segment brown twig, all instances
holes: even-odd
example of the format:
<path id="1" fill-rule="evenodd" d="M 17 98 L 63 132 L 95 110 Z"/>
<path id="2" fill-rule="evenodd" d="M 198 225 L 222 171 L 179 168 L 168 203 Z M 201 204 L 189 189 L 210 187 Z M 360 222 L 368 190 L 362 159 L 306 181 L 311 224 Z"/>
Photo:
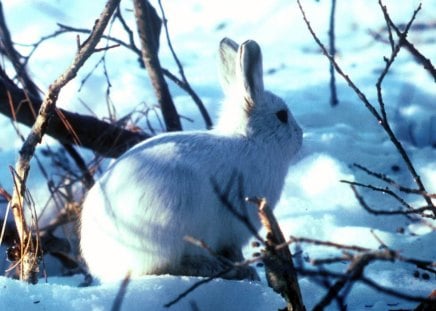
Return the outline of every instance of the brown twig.
<path id="1" fill-rule="evenodd" d="M 288 247 L 282 247 L 278 248 L 277 246 L 286 243 L 285 239 L 276 219 L 267 203 L 265 198 L 257 200 L 258 209 L 260 220 L 267 232 L 267 236 L 263 259 L 267 278 L 269 286 L 282 295 L 287 303 L 287 310 L 292 311 L 302 311 L 306 310 L 304 305 L 300 288 L 291 253 Z"/>
<path id="2" fill-rule="evenodd" d="M 420 302 L 431 303 L 432 305 L 436 304 L 435 300 L 430 298 L 419 296 L 412 295 L 407 293 L 400 292 L 394 289 L 385 287 L 370 279 L 362 275 L 357 281 L 362 283 L 382 293 L 395 297 L 411 301 Z M 317 270 L 302 268 L 298 268 L 298 273 L 304 276 L 313 277 L 318 277 L 338 279 L 345 278 L 346 274 L 331 271 L 323 270 Z"/>
<path id="3" fill-rule="evenodd" d="M 357 182 L 350 181 L 344 180 L 340 180 L 340 182 L 352 185 L 370 189 L 376 192 L 380 192 L 384 194 L 387 194 L 391 196 L 395 199 L 402 205 L 409 209 L 409 210 L 413 210 L 413 207 L 397 194 L 387 187 L 381 188 L 382 187 L 377 187 L 370 184 L 365 184 Z"/>
<path id="4" fill-rule="evenodd" d="M 376 119 L 378 123 L 381 123 L 382 119 L 380 115 L 376 109 L 372 105 L 365 95 L 349 77 L 342 69 L 338 64 L 333 56 L 329 54 L 328 50 L 320 40 L 313 30 L 311 25 L 301 4 L 300 0 L 296 0 L 299 7 L 300 11 L 308 29 L 316 43 L 320 47 L 322 52 L 328 59 L 333 65 L 336 71 L 340 76 L 344 78 L 344 79 L 350 87 L 364 104 L 367 109 L 371 112 Z"/>
<path id="5" fill-rule="evenodd" d="M 49 86 L 48 91 L 41 106 L 31 132 L 27 137 L 20 151 L 18 159 L 15 166 L 14 183 L 15 184 L 11 201 L 9 203 L 13 212 L 18 234 L 20 239 L 22 249 L 28 243 L 30 251 L 22 255 L 20 259 L 22 263 L 21 268 L 20 279 L 29 282 L 37 282 L 36 276 L 38 269 L 38 256 L 33 247 L 32 237 L 26 222 L 23 216 L 24 202 L 24 196 L 26 189 L 25 185 L 30 168 L 30 161 L 34 154 L 37 145 L 41 140 L 46 131 L 48 123 L 51 118 L 55 113 L 56 109 L 56 102 L 62 88 L 71 80 L 75 77 L 78 71 L 88 58 L 89 56 L 93 54 L 96 46 L 107 24 L 118 4 L 120 0 L 109 0 L 99 18 L 94 25 L 93 32 L 80 47 L 75 57 L 71 66 L 57 79 Z"/>

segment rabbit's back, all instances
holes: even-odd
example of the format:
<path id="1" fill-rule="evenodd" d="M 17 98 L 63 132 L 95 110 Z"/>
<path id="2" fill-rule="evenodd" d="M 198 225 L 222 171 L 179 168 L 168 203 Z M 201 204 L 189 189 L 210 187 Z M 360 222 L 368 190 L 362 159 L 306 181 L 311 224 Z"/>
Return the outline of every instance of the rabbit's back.
<path id="1" fill-rule="evenodd" d="M 218 135 L 212 132 L 166 134 L 140 144 L 129 151 L 114 163 L 91 190 L 83 207 L 82 224 L 82 251 L 92 272 L 101 278 L 106 278 L 98 272 L 107 273 L 108 269 L 102 263 L 112 264 L 115 268 L 121 261 L 138 275 L 170 270 L 168 266 L 179 263 L 185 254 L 194 255 L 205 251 L 184 241 L 183 238 L 188 235 L 205 241 L 216 252 L 230 244 L 239 249 L 247 241 L 250 235 L 249 231 L 222 203 L 222 196 L 230 201 L 234 208 L 241 212 L 243 203 L 241 196 L 264 195 L 271 199 L 273 205 L 277 201 L 283 185 L 272 180 L 282 180 L 283 178 L 263 178 L 262 170 L 284 174 L 282 168 L 268 168 L 267 159 L 262 158 L 263 152 L 258 152 L 252 142 L 244 138 Z M 254 206 L 247 215 L 252 223 L 259 226 Z M 247 176 L 258 175 L 258 180 L 244 180 Z M 116 278 L 121 278 L 127 271 L 121 270 Z"/>

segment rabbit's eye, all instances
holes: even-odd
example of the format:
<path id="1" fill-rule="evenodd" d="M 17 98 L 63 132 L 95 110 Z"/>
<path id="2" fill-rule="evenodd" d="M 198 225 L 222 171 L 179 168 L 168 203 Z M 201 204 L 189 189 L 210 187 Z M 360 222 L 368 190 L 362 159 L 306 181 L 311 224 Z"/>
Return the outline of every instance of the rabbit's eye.
<path id="1" fill-rule="evenodd" d="M 284 110 L 281 110 L 277 112 L 276 113 L 277 118 L 281 121 L 281 122 L 286 124 L 288 121 L 288 114 L 287 110 L 283 109 Z"/>

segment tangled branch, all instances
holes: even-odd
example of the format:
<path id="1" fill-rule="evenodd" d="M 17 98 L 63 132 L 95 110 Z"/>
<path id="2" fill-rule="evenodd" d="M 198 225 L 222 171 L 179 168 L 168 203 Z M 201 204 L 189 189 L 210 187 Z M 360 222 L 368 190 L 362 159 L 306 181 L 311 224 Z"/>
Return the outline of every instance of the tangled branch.
<path id="1" fill-rule="evenodd" d="M 314 40 L 321 49 L 323 53 L 333 65 L 336 71 L 348 84 L 356 94 L 365 106 L 376 119 L 379 125 L 381 125 L 405 163 L 420 193 L 427 193 L 426 189 L 409 156 L 402 143 L 398 140 L 389 123 L 382 94 L 382 84 L 385 77 L 395 60 L 398 53 L 401 48 L 411 26 L 421 8 L 421 3 L 413 13 L 412 16 L 405 29 L 401 34 L 400 38 L 397 44 L 392 43 L 392 52 L 389 58 L 385 58 L 385 67 L 378 79 L 376 85 L 378 100 L 379 112 L 366 96 L 342 69 L 318 37 L 312 28 L 310 23 L 307 18 L 300 0 L 297 0 L 298 5 L 306 25 Z M 430 207 L 434 207 L 432 200 L 427 196 L 423 195 L 424 199 Z M 379 4 L 382 8 L 385 16 L 388 15 L 387 10 L 379 0 Z M 436 211 L 434 213 L 436 216 Z"/>
<path id="2" fill-rule="evenodd" d="M 121 0 L 109 0 L 99 18 L 94 25 L 92 33 L 83 44 L 81 44 L 73 62 L 67 70 L 49 86 L 47 93 L 44 99 L 32 128 L 31 132 L 27 137 L 19 153 L 19 158 L 15 164 L 14 184 L 15 184 L 11 200 L 9 204 L 13 213 L 22 250 L 29 250 L 21 256 L 20 279 L 29 282 L 36 283 L 37 279 L 36 275 L 38 271 L 38 251 L 32 237 L 24 217 L 24 196 L 26 189 L 26 182 L 30 167 L 30 162 L 35 152 L 36 146 L 40 143 L 42 138 L 46 131 L 48 123 L 51 118 L 56 112 L 56 103 L 61 90 L 67 83 L 75 77 L 78 71 L 90 56 L 94 53 L 96 46 L 99 41 L 108 22 Z"/>

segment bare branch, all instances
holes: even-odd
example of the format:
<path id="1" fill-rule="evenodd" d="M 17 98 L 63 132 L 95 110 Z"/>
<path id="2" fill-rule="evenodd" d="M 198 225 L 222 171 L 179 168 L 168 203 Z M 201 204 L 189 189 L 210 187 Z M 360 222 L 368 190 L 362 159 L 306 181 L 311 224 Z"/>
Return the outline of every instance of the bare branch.
<path id="1" fill-rule="evenodd" d="M 190 95 L 194 102 L 197 106 L 203 118 L 208 129 L 213 125 L 210 117 L 200 98 L 192 88 L 187 79 L 184 73 L 183 67 L 180 62 L 175 53 L 170 40 L 163 8 L 161 7 L 168 44 L 181 74 L 182 78 L 180 79 L 165 68 L 161 68 L 163 75 L 175 83 L 179 87 Z M 121 14 L 120 10 L 118 9 L 115 16 L 119 19 L 129 38 L 129 43 L 119 39 L 105 34 L 102 38 L 106 39 L 126 48 L 138 55 L 140 64 L 141 66 L 145 67 L 145 65 L 141 50 L 135 44 L 132 30 L 128 26 Z M 58 23 L 58 26 L 62 29 L 49 36 L 45 37 L 36 43 L 33 46 L 39 45 L 41 41 L 66 32 L 90 33 L 90 30 L 87 29 L 74 27 Z"/>
<path id="2" fill-rule="evenodd" d="M 418 189 L 413 189 L 406 187 L 403 186 L 399 184 L 395 181 L 384 174 L 378 173 L 370 170 L 362 165 L 355 163 L 352 165 L 354 166 L 365 172 L 369 175 L 381 180 L 398 189 L 399 191 L 410 194 L 415 194 L 423 196 L 426 196 L 430 198 L 436 198 L 436 194 L 434 194 L 428 193 Z"/>
<path id="3" fill-rule="evenodd" d="M 351 184 L 350 185 L 356 198 L 361 206 L 368 212 L 375 215 L 404 215 L 417 214 L 422 217 L 426 217 L 436 219 L 436 218 L 433 214 L 435 211 L 435 206 L 427 206 L 416 208 L 411 207 L 407 210 L 396 210 L 392 211 L 380 210 L 376 210 L 370 207 L 362 196 L 358 192 L 355 186 L 367 187 L 373 190 L 387 193 L 395 197 L 389 190 L 385 190 L 366 185 L 361 184 L 352 182 L 346 182 Z M 424 214 L 427 211 L 431 211 L 432 213 L 431 215 Z"/>
<path id="4" fill-rule="evenodd" d="M 389 59 L 386 59 L 386 65 L 379 78 L 376 84 L 377 94 L 379 104 L 383 120 L 382 125 L 389 137 L 392 142 L 402 157 L 415 181 L 418 187 L 420 192 L 426 193 L 426 189 L 414 167 L 414 166 L 401 142 L 397 139 L 390 126 L 388 120 L 385 108 L 385 106 L 382 94 L 382 84 L 384 79 L 386 75 L 389 70 L 402 46 L 403 42 L 406 37 L 411 26 L 421 8 L 421 3 L 413 14 L 404 31 L 401 33 L 400 38 L 398 43 L 395 47 Z M 384 15 L 386 20 L 390 19 L 386 8 L 381 2 L 381 0 L 379 0 L 379 4 L 382 9 Z M 423 196 L 429 206 L 433 206 L 433 203 L 431 199 L 425 196 Z M 436 212 L 434 212 L 435 217 L 436 216 Z"/>
<path id="5" fill-rule="evenodd" d="M 321 49 L 322 53 L 326 56 L 333 65 L 337 73 L 344 78 L 344 79 L 359 98 L 373 115 L 376 119 L 379 124 L 381 125 L 382 119 L 379 113 L 369 101 L 366 96 L 354 83 L 338 64 L 332 55 L 330 55 L 327 49 L 317 36 L 312 28 L 310 23 L 307 18 L 304 10 L 301 4 L 300 0 L 297 0 L 298 5 L 308 29 L 312 36 L 315 41 Z"/>
<path id="6" fill-rule="evenodd" d="M 259 216 L 263 225 L 267 232 L 267 238 L 264 252 L 263 261 L 265 265 L 266 274 L 269 286 L 282 295 L 287 303 L 287 307 L 289 311 L 304 311 L 305 309 L 300 288 L 298 282 L 297 276 L 289 247 L 282 247 L 278 248 L 277 246 L 286 243 L 285 239 L 277 221 L 274 216 L 265 199 L 257 199 L 257 201 Z"/>
<path id="7" fill-rule="evenodd" d="M 400 41 L 392 53 L 391 57 L 387 59 L 385 68 L 379 78 L 377 84 L 378 102 L 381 112 L 379 113 L 373 105 L 369 101 L 367 98 L 345 73 L 337 63 L 333 56 L 329 54 L 326 48 L 314 32 L 306 16 L 300 0 L 297 0 L 302 15 L 308 29 L 315 41 L 321 49 L 324 54 L 334 66 L 336 71 L 341 75 L 357 95 L 366 107 L 376 119 L 377 121 L 383 128 L 393 144 L 401 156 L 420 191 L 423 193 L 427 193 L 425 187 L 415 169 L 405 149 L 395 135 L 390 127 L 384 106 L 384 104 L 381 92 L 381 84 L 388 71 L 395 59 L 398 52 L 401 47 L 401 39 Z M 411 19 L 406 27 L 406 31 L 404 32 L 402 37 L 406 37 L 408 29 L 410 28 L 415 18 L 421 7 L 420 5 L 414 12 Z M 430 197 L 423 196 L 429 206 L 434 206 L 434 205 Z"/>
<path id="8" fill-rule="evenodd" d="M 401 32 L 398 27 L 394 24 L 387 11 L 386 6 L 381 4 L 380 0 L 379 3 L 382 9 L 388 28 L 390 34 L 390 38 L 392 37 L 391 28 L 395 31 L 400 41 L 400 44 L 406 48 L 415 58 L 430 74 L 436 82 L 436 69 L 433 65 L 430 59 L 426 58 L 411 42 L 407 40 L 406 36 L 402 35 L 408 31 Z M 418 10 L 422 7 L 420 2 Z M 406 27 L 410 28 L 410 23 Z"/>
<path id="9" fill-rule="evenodd" d="M 31 132 L 26 139 L 21 149 L 19 158 L 15 166 L 14 183 L 15 185 L 11 201 L 9 203 L 14 213 L 14 217 L 22 249 L 25 244 L 29 245 L 28 251 L 22 255 L 20 259 L 22 263 L 21 268 L 20 279 L 30 282 L 37 282 L 38 262 L 38 256 L 33 245 L 33 239 L 23 216 L 24 200 L 24 196 L 26 189 L 25 185 L 30 168 L 30 161 L 34 154 L 37 145 L 41 140 L 46 131 L 48 123 L 51 118 L 56 112 L 56 104 L 60 91 L 68 82 L 74 78 L 81 67 L 93 52 L 108 22 L 119 3 L 120 0 L 109 0 L 99 18 L 94 25 L 93 31 L 86 41 L 81 45 L 75 57 L 71 66 L 57 79 L 49 86 L 48 91 L 40 108 Z"/>
<path id="10" fill-rule="evenodd" d="M 166 36 L 169 48 L 177 65 L 181 77 L 181 81 L 177 79 L 172 81 L 178 81 L 178 85 L 184 89 L 191 96 L 198 108 L 203 118 L 208 129 L 212 128 L 212 121 L 205 107 L 201 100 L 191 87 L 186 77 L 182 66 L 175 52 L 170 39 L 168 28 L 167 21 L 161 0 L 158 0 L 161 12 Z M 168 71 L 164 72 L 168 77 Z"/>
<path id="11" fill-rule="evenodd" d="M 167 131 L 178 131 L 182 130 L 181 122 L 169 91 L 168 86 L 164 78 L 158 56 L 160 25 L 161 22 L 154 9 L 147 0 L 134 0 L 135 16 L 142 49 L 142 59 L 148 72 L 154 90 L 159 104 L 161 108 L 162 114 L 166 125 Z"/>
<path id="12" fill-rule="evenodd" d="M 432 306 L 436 305 L 436 302 L 434 298 L 430 297 L 429 298 L 420 296 L 413 295 L 406 293 L 400 292 L 394 289 L 385 287 L 370 279 L 363 275 L 356 281 L 362 283 L 366 285 L 371 288 L 394 297 L 396 297 L 410 301 L 428 303 Z M 346 274 L 339 273 L 331 271 L 322 270 L 304 269 L 298 269 L 298 273 L 304 276 L 317 277 L 321 276 L 321 277 L 338 279 L 346 277 Z"/>
<path id="13" fill-rule="evenodd" d="M 83 147 L 91 149 L 103 156 L 110 157 L 117 157 L 135 144 L 150 137 L 147 133 L 135 132 L 124 129 L 121 125 L 108 123 L 91 116 L 83 115 L 67 111 L 60 108 L 56 108 L 56 113 L 52 115 L 46 129 L 46 133 L 63 143 L 70 143 L 77 144 Z M 0 113 L 12 118 L 13 120 L 24 124 L 28 126 L 32 126 L 36 118 L 36 112 L 41 108 L 42 100 L 32 96 L 16 86 L 6 75 L 0 68 Z"/>

